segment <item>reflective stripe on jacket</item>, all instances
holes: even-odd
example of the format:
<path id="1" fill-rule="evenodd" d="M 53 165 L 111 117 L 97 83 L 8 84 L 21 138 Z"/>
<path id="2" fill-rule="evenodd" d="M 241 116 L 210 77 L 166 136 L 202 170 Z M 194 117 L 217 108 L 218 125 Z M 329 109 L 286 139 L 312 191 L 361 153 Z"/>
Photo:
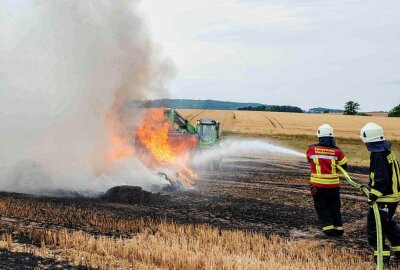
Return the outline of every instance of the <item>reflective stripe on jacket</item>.
<path id="1" fill-rule="evenodd" d="M 339 165 L 343 166 L 347 163 L 347 159 L 344 154 L 342 150 L 336 147 L 330 147 L 318 144 L 309 147 L 306 154 L 307 160 L 311 165 L 311 174 L 310 181 L 311 185 L 318 187 L 326 188 L 330 188 L 339 187 L 340 184 L 338 171 L 336 166 Z"/>
<path id="2" fill-rule="evenodd" d="M 377 202 L 400 202 L 400 172 L 399 163 L 394 153 L 390 151 L 386 150 L 381 152 L 375 152 L 371 153 L 370 174 L 370 181 L 371 193 L 376 195 L 378 197 Z"/>

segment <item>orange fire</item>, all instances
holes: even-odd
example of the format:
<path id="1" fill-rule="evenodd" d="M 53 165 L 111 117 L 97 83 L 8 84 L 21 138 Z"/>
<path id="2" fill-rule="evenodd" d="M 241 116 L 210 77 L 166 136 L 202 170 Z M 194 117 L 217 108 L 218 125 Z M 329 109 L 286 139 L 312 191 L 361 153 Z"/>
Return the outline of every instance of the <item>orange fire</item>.
<path id="1" fill-rule="evenodd" d="M 198 176 L 189 168 L 190 156 L 191 152 L 195 150 L 198 138 L 194 135 L 177 133 L 167 117 L 164 114 L 164 109 L 149 109 L 145 111 L 143 116 L 136 129 L 136 143 L 137 153 L 140 157 L 151 168 L 164 167 L 173 171 L 176 172 L 177 176 L 182 182 L 188 186 L 192 185 L 192 181 Z"/>
<path id="2" fill-rule="evenodd" d="M 132 145 L 124 135 L 119 133 L 118 130 L 119 130 L 117 122 L 111 114 L 107 114 L 105 118 L 105 124 L 108 130 L 110 139 L 110 143 L 109 150 L 106 157 L 106 162 L 111 162 L 124 159 L 130 157 L 134 155 Z"/>

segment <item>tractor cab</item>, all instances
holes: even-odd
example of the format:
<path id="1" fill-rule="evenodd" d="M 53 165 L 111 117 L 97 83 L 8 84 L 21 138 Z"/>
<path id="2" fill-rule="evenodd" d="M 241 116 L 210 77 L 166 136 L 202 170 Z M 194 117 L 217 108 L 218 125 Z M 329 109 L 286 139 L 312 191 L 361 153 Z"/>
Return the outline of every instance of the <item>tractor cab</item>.
<path id="1" fill-rule="evenodd" d="M 207 119 L 201 119 L 197 121 L 196 129 L 196 133 L 198 134 L 200 140 L 199 143 L 199 148 L 201 149 L 205 149 L 213 147 L 217 144 L 220 138 L 220 124 L 218 121 Z"/>

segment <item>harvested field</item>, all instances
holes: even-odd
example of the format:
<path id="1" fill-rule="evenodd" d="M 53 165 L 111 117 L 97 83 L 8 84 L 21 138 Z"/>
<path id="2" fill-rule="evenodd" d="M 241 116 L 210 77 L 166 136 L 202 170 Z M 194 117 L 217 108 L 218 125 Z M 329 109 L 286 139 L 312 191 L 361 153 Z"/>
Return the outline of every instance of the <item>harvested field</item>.
<path id="1" fill-rule="evenodd" d="M 290 113 L 268 112 L 242 111 L 196 110 L 178 110 L 193 123 L 202 118 L 209 118 L 217 120 L 222 123 L 222 130 L 227 133 L 269 136 L 279 134 L 284 134 L 291 135 L 295 134 L 308 135 L 315 135 L 316 128 L 323 123 L 327 123 L 333 126 L 337 137 L 352 138 L 358 138 L 359 131 L 363 125 L 369 122 L 376 122 L 384 128 L 388 140 L 400 140 L 400 118 L 391 118 L 379 116 L 350 116 L 330 114 L 312 114 Z"/>
<path id="2" fill-rule="evenodd" d="M 0 245 L 1 267 L 5 269 L 25 269 L 17 267 L 27 264 L 38 269 L 52 269 L 58 267 L 65 269 L 282 269 L 373 269 L 364 231 L 367 207 L 364 197 L 345 184 L 342 189 L 343 211 L 346 233 L 345 237 L 338 239 L 325 238 L 319 230 L 309 193 L 307 176 L 308 164 L 297 158 L 254 156 L 226 156 L 221 171 L 203 173 L 195 186 L 194 190 L 167 194 L 155 194 L 143 203 L 129 204 L 108 203 L 99 199 L 69 198 L 41 198 L 25 195 L 0 193 Z M 357 181 L 367 182 L 366 168 L 353 167 L 349 170 Z"/>

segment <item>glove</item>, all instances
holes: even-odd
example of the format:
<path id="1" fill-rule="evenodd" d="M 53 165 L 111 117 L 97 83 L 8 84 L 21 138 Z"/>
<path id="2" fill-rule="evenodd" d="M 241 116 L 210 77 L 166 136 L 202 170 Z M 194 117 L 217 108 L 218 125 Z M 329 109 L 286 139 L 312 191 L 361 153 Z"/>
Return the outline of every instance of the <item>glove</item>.
<path id="1" fill-rule="evenodd" d="M 369 205 L 373 205 L 375 203 L 378 198 L 379 197 L 374 194 L 370 193 L 368 199 L 368 201 L 367 201 Z"/>
<path id="2" fill-rule="evenodd" d="M 316 187 L 312 186 L 310 188 L 311 194 L 314 198 L 317 194 L 317 190 Z"/>

